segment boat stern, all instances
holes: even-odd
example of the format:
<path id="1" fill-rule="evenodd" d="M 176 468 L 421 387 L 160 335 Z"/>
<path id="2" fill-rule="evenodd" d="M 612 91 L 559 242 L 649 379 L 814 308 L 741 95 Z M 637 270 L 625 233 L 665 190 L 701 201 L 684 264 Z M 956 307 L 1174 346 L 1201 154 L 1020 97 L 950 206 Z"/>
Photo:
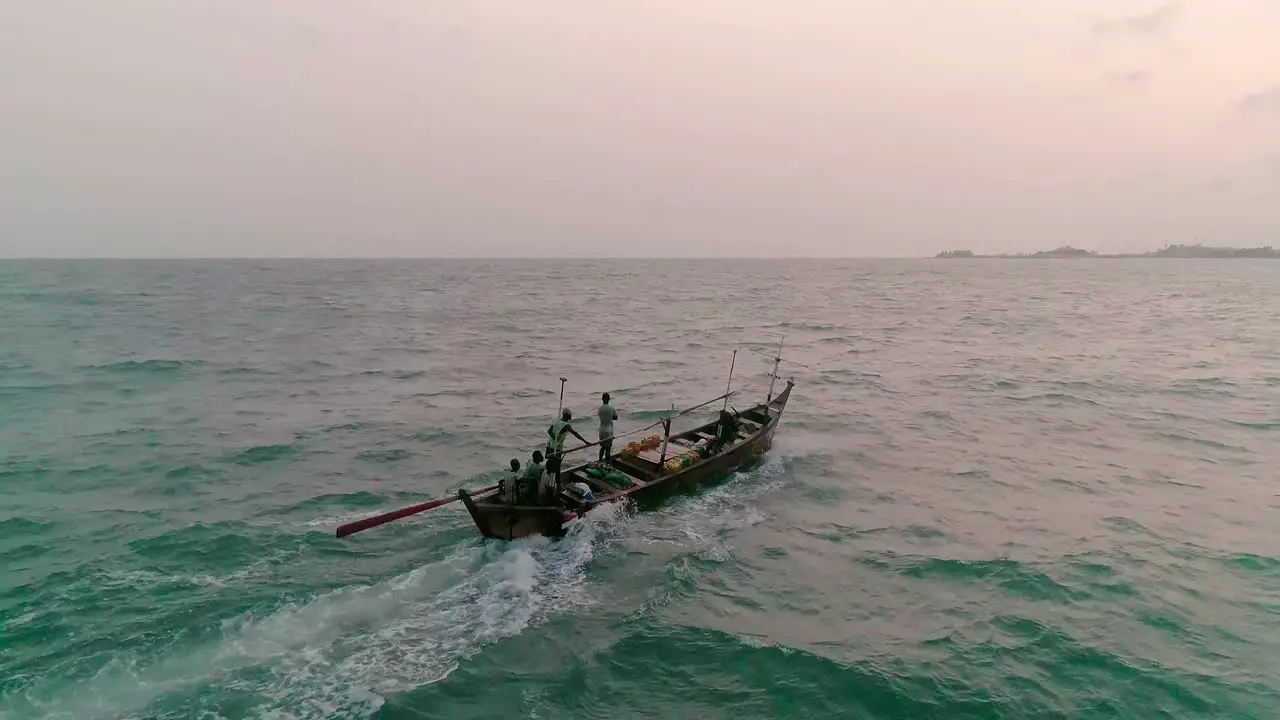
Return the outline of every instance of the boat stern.
<path id="1" fill-rule="evenodd" d="M 466 507 L 479 531 L 486 537 L 502 540 L 513 540 L 534 535 L 553 537 L 563 535 L 566 518 L 564 509 L 557 507 L 519 506 L 495 503 L 477 502 L 464 490 L 459 490 L 459 496 Z"/>

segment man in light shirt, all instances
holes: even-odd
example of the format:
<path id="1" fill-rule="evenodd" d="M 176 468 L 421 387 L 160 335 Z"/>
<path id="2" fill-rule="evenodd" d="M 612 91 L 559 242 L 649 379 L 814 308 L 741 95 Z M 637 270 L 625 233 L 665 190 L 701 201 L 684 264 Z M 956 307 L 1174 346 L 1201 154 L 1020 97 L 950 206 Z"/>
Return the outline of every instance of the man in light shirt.
<path id="1" fill-rule="evenodd" d="M 598 460 L 603 463 L 611 454 L 612 439 L 614 434 L 614 423 L 618 417 L 616 409 L 610 405 L 610 395 L 606 391 L 602 396 L 602 403 L 597 412 L 599 420 L 599 453 Z"/>
<path id="2" fill-rule="evenodd" d="M 518 489 L 518 484 L 520 465 L 519 460 L 512 458 L 509 464 L 510 469 L 504 472 L 499 484 L 499 491 L 498 495 L 501 502 L 508 504 L 516 504 L 519 498 Z"/>
<path id="3" fill-rule="evenodd" d="M 520 479 L 519 503 L 531 505 L 537 504 L 544 472 L 544 459 L 541 451 L 534 450 L 530 461 Z"/>

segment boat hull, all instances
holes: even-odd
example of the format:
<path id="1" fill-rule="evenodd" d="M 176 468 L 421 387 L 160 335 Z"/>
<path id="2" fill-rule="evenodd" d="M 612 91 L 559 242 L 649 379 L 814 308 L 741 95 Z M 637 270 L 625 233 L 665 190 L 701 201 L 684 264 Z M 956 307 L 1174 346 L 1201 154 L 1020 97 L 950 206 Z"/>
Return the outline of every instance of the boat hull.
<path id="1" fill-rule="evenodd" d="M 513 540 L 533 535 L 556 536 L 562 535 L 565 523 L 573 518 L 567 517 L 565 509 L 559 507 L 515 506 L 492 503 L 477 502 L 468 496 L 465 490 L 459 490 L 459 495 L 472 517 L 477 527 L 485 537 L 502 540 Z"/>

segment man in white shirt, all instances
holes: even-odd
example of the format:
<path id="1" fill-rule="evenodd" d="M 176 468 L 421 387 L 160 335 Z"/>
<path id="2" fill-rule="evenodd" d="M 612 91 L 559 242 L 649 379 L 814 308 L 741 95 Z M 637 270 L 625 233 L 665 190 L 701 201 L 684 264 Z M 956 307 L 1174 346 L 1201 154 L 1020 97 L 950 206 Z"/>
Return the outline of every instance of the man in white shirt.
<path id="1" fill-rule="evenodd" d="M 614 434 L 614 423 L 618 417 L 616 409 L 610 405 L 610 395 L 606 391 L 602 396 L 602 403 L 597 412 L 599 420 L 599 452 L 598 461 L 604 462 L 611 454 L 612 439 Z"/>
<path id="2" fill-rule="evenodd" d="M 499 484 L 499 491 L 498 495 L 500 502 L 508 504 L 516 504 L 518 500 L 518 483 L 520 464 L 519 459 L 511 459 L 509 465 L 510 469 L 504 472 Z"/>

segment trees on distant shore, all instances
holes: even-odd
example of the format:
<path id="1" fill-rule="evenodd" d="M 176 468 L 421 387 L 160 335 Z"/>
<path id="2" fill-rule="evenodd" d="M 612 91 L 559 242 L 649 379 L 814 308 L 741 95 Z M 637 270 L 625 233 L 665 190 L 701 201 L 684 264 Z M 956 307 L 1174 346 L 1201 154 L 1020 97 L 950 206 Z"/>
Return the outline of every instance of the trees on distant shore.
<path id="1" fill-rule="evenodd" d="M 1255 258 L 1280 259 L 1280 254 L 1271 245 L 1253 248 L 1212 247 L 1199 244 L 1189 245 L 1169 244 L 1158 250 L 1146 253 L 1128 254 L 1103 254 L 1066 245 L 1052 250 L 1044 250 L 1033 253 L 986 255 L 978 255 L 969 250 L 950 250 L 938 253 L 935 258 Z"/>
<path id="2" fill-rule="evenodd" d="M 1252 248 L 1209 247 L 1198 244 L 1192 245 L 1170 244 L 1160 250 L 1143 255 L 1153 257 L 1217 258 L 1275 258 L 1280 256 L 1271 246 Z"/>

